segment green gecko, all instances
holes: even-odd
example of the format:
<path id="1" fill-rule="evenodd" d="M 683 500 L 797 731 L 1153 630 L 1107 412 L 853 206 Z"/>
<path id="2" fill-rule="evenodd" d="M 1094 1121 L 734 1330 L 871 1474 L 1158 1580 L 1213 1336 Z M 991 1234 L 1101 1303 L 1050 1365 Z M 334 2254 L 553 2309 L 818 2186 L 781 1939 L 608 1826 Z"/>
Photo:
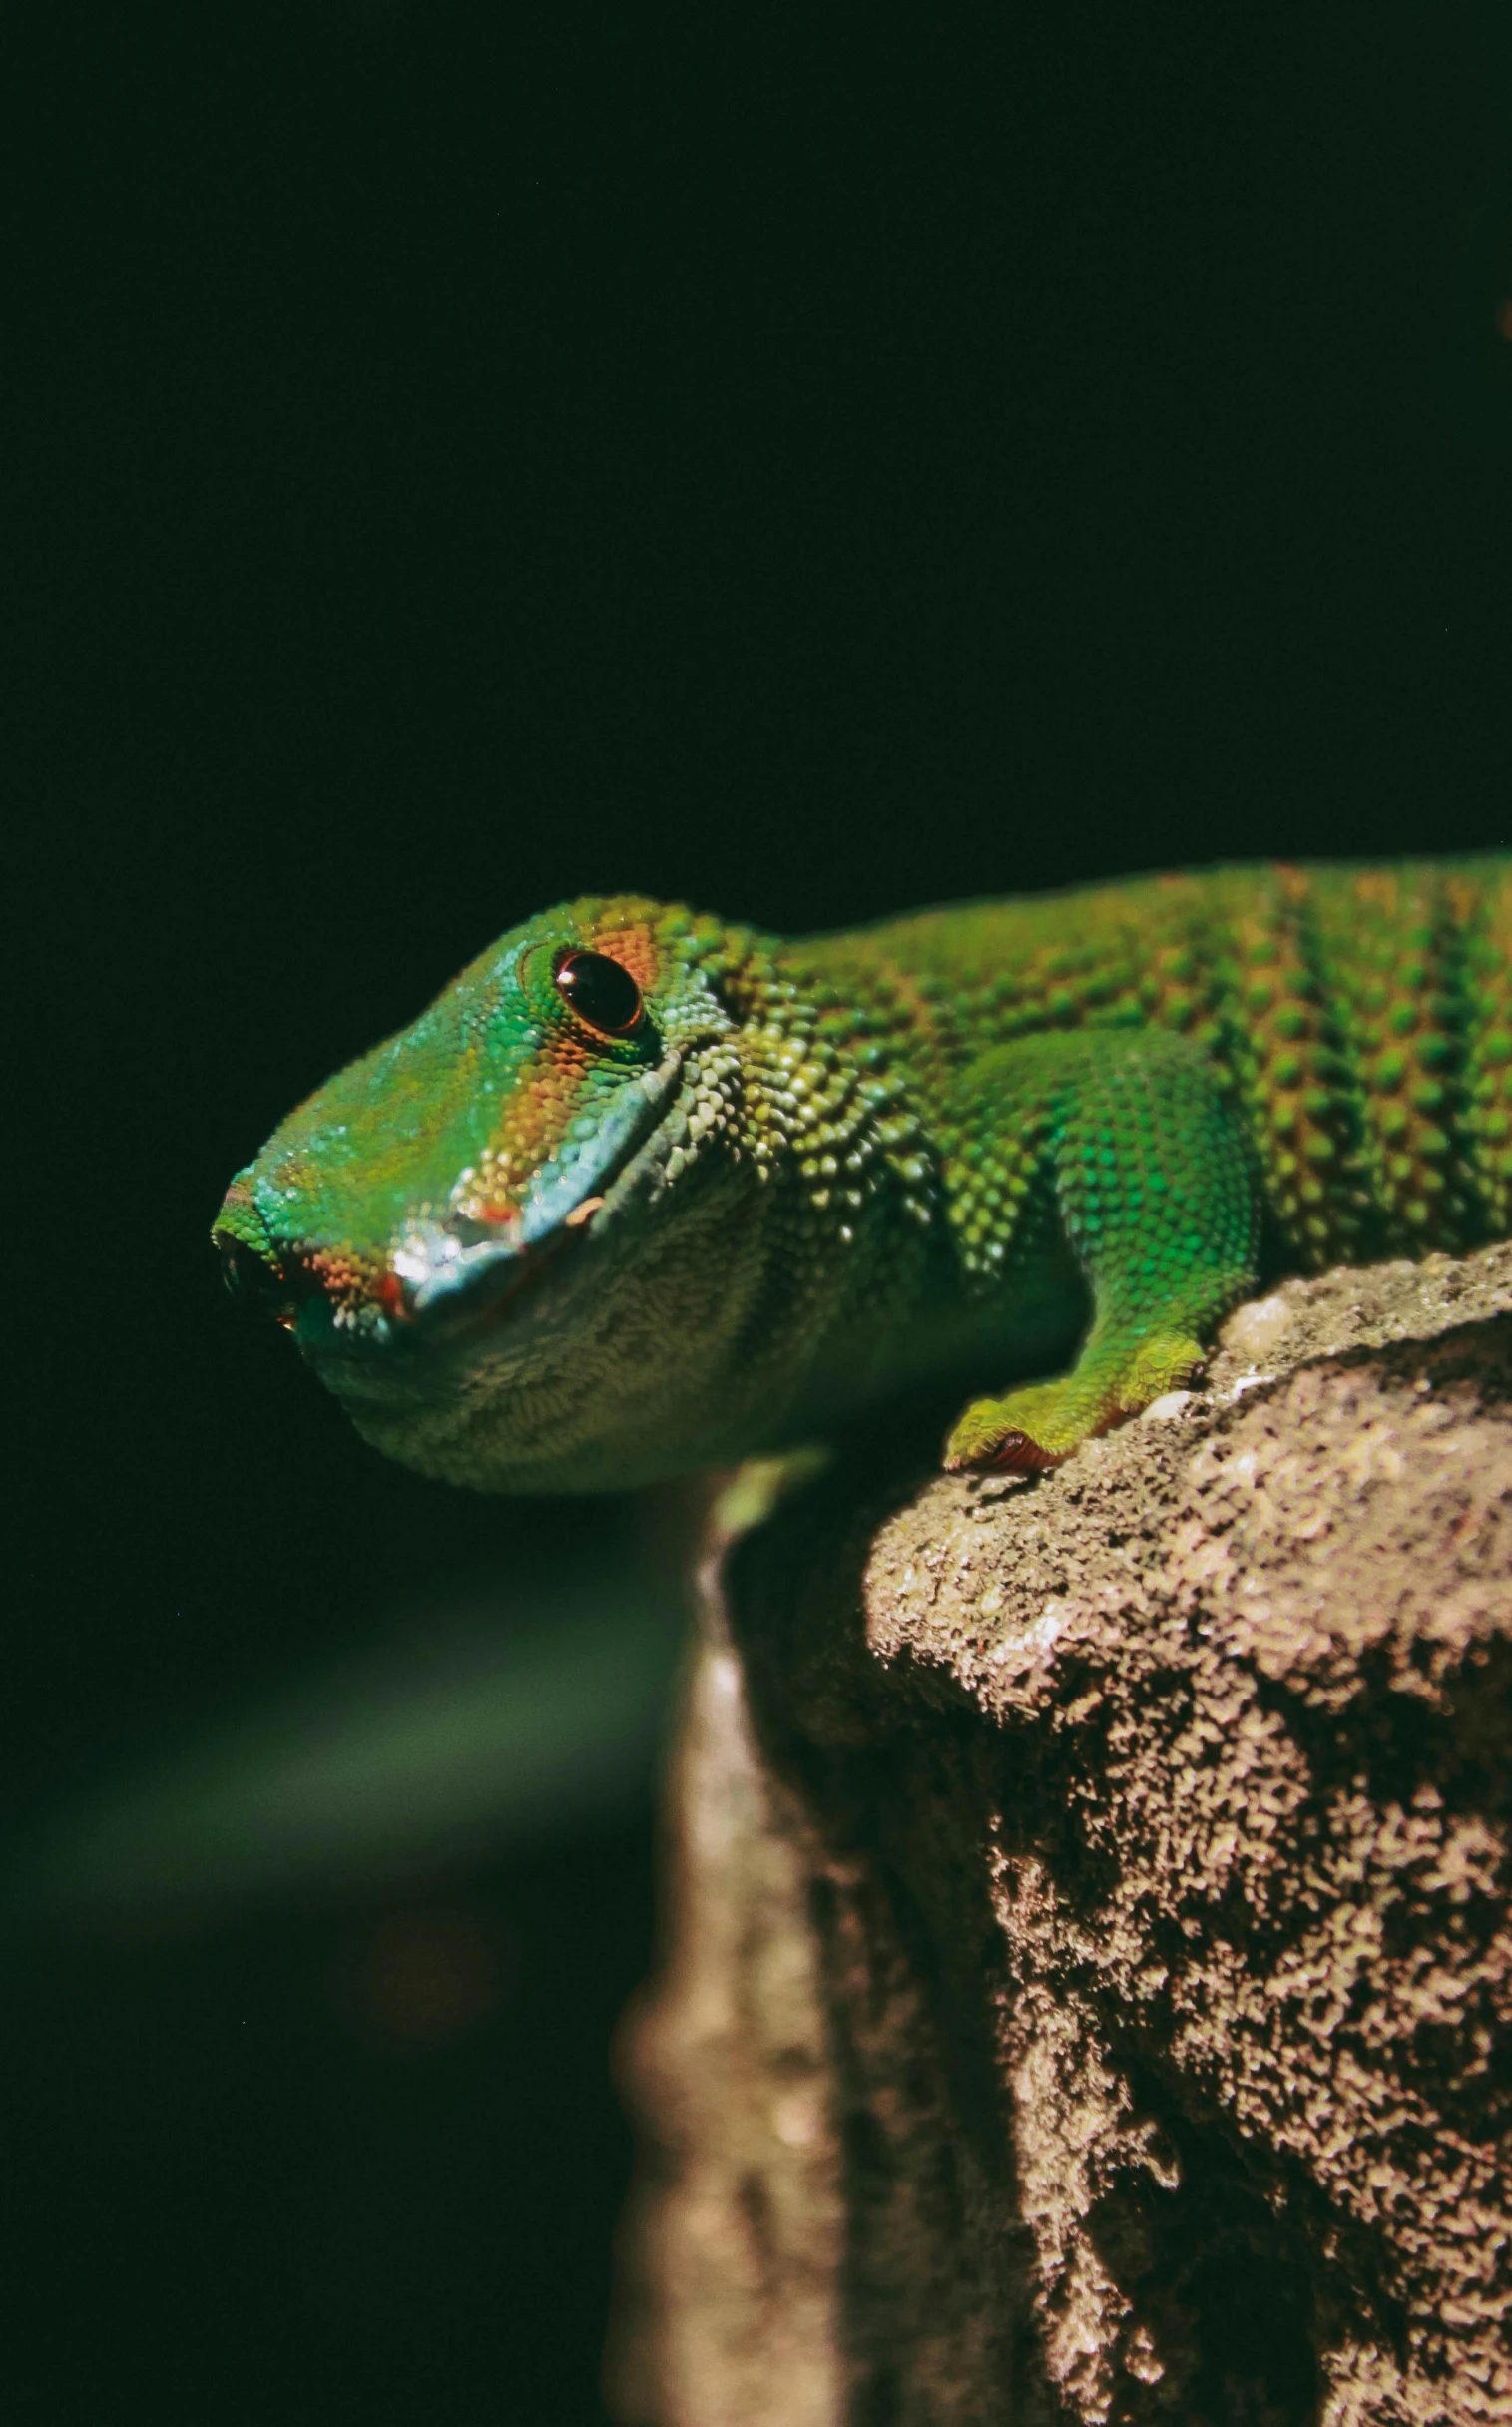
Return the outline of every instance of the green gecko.
<path id="1" fill-rule="evenodd" d="M 506 1492 L 626 1487 L 815 1437 L 864 1404 L 922 1381 L 1067 1371 L 970 1402 L 945 1446 L 949 1468 L 1042 1470 L 1194 1374 L 1219 1321 L 1265 1273 L 1473 1243 L 1512 1230 L 1512 857 L 1439 864 L 1227 868 L 1046 897 L 937 910 L 860 931 L 787 941 L 640 897 L 588 898 L 543 913 L 483 952 L 412 1026 L 339 1074 L 294 1112 L 231 1187 L 214 1229 L 231 1285 L 269 1309 L 377 1447 L 432 1476 Z"/>

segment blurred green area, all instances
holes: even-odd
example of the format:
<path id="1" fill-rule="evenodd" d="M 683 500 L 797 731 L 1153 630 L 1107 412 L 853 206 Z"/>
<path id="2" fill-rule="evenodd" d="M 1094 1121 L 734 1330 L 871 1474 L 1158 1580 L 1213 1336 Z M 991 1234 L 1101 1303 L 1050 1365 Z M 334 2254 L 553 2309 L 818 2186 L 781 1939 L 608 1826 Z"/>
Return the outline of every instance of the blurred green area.
<path id="1" fill-rule="evenodd" d="M 376 1881 L 433 1873 L 590 1828 L 645 1789 L 662 1732 L 684 1614 L 674 1578 L 637 1569 L 630 1560 L 576 1571 L 566 1556 L 560 1568 L 385 1629 L 258 1697 L 252 1706 L 159 1748 L 152 1763 L 30 1820 L 0 1873 L 0 1896 L 15 1925 L 116 1934 L 200 1925 L 256 1907 L 359 1893 Z"/>
<path id="2" fill-rule="evenodd" d="M 610 2226 L 626 2187 L 631 2149 L 606 2062 L 618 2014 L 646 1971 L 651 1948 L 654 1784 L 685 1617 L 675 1577 L 630 1541 L 611 1560 L 467 1586 L 437 1608 L 403 1610 L 351 1635 L 337 1656 L 291 1664 L 208 1718 L 161 1733 L 84 1789 L 48 1797 L 11 1836 L 4 1857 L 0 2077 L 10 2084 L 6 2195 L 16 2219 L 0 2417 L 51 2427 L 137 2414 L 228 2427 L 406 2427 L 421 2420 L 582 2427 L 602 2416 L 596 2377 L 609 2288 Z"/>

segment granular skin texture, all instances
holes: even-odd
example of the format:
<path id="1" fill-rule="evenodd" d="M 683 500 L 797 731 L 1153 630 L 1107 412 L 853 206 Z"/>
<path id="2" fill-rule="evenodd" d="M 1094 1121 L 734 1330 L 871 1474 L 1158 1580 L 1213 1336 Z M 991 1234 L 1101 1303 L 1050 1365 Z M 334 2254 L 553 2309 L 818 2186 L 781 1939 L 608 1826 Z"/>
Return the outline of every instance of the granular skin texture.
<path id="1" fill-rule="evenodd" d="M 748 2427 L 792 2416 L 898 2427 L 1182 2421 L 1184 2427 L 1410 2427 L 1512 2419 L 1512 1933 L 1508 1926 L 1512 1708 L 1512 1249 L 1298 1279 L 1234 1315 L 1205 1377 L 1036 1480 L 933 1477 L 908 1442 L 869 1438 L 743 1540 L 727 1563 L 722 1623 L 744 1669 L 749 1733 L 787 1876 L 788 1980 L 809 1983 L 800 2024 L 812 2126 L 804 2151 L 825 2209 L 790 2208 L 766 2265 L 800 2267 L 805 2344 L 721 2407 L 700 2390 L 751 2308 L 733 2274 L 663 2265 L 652 2310 L 623 2312 L 621 2348 L 640 2353 L 631 2420 Z M 750 2214 L 764 2161 L 750 2118 L 778 2113 L 779 2069 L 758 2030 L 728 2035 L 698 2104 L 699 2046 L 678 2031 L 691 1995 L 751 1998 L 740 1923 L 752 1854 L 704 1846 L 700 1896 L 723 1915 L 718 1949 L 688 1937 L 688 1870 L 670 1916 L 672 1965 L 645 2013 L 665 2068 L 628 2067 L 661 2171 L 644 2195 L 667 2237 L 694 2172 L 708 2200 L 732 2099 L 748 2123 L 740 2170 Z M 698 2129 L 669 2158 L 670 2064 Z M 688 1863 L 701 1820 L 687 1774 L 672 1820 Z M 674 2315 L 684 2370 L 673 2402 L 657 2366 Z M 807 2406 L 784 2409 L 784 2366 L 802 2361 Z"/>
<path id="2" fill-rule="evenodd" d="M 432 1476 L 487 1490 L 567 1492 L 630 1488 L 823 1437 L 890 1398 L 952 1379 L 958 1395 L 944 1456 L 952 1471 L 1040 1471 L 1189 1379 L 1226 1315 L 1266 1275 L 1432 1250 L 1459 1252 L 1512 1233 L 1512 858 L 1218 868 L 1035 898 L 957 905 L 833 935 L 784 940 L 645 896 L 583 896 L 500 936 L 405 1030 L 337 1074 L 289 1115 L 229 1188 L 214 1233 L 235 1291 L 283 1325 L 373 1445 Z"/>

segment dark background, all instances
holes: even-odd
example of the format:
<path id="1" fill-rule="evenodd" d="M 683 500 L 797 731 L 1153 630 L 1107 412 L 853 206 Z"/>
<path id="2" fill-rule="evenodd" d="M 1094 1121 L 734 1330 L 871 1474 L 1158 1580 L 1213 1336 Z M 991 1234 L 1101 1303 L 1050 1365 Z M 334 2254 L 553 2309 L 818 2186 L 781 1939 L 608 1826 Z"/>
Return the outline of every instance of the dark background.
<path id="1" fill-rule="evenodd" d="M 297 1096 L 412 1012 L 490 937 L 556 897 L 632 885 L 789 929 L 1181 861 L 1505 846 L 1512 614 L 1512 102 L 1505 10 L 1369 5 L 1208 12 L 782 13 L 303 0 L 296 6 L 41 10 L 7 38 L 0 297 L 13 1148 L 8 1205 L 13 1541 L 0 1784 L 12 1838 L 418 1608 L 571 1553 L 634 1564 L 645 1543 L 634 1511 L 474 1503 L 380 1466 L 287 1355 L 231 1321 L 204 1237 L 224 1181 Z M 15 2420 L 551 2426 L 594 2419 L 609 2232 L 629 2163 L 604 2052 L 651 1947 L 650 1756 L 525 1836 L 197 1911 L 13 1927 L 4 1943 L 9 2268 L 0 2406 Z"/>

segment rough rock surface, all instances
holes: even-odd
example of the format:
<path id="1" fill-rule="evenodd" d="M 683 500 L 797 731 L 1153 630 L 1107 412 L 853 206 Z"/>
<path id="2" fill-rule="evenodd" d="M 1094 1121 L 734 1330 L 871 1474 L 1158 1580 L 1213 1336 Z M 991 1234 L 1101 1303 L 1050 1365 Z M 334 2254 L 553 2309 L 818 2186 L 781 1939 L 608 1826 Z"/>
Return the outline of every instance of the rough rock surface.
<path id="1" fill-rule="evenodd" d="M 1206 1379 L 1032 1484 L 942 1478 L 863 1443 L 712 1565 L 670 1815 L 674 1860 L 666 1968 L 627 2032 L 624 2066 L 648 2152 L 626 2236 L 610 2395 L 630 2427 L 902 2427 L 1180 2421 L 1192 2427 L 1383 2427 L 1512 2419 L 1512 1944 L 1508 1908 L 1512 1775 L 1512 1247 L 1294 1282 L 1234 1316 Z"/>

